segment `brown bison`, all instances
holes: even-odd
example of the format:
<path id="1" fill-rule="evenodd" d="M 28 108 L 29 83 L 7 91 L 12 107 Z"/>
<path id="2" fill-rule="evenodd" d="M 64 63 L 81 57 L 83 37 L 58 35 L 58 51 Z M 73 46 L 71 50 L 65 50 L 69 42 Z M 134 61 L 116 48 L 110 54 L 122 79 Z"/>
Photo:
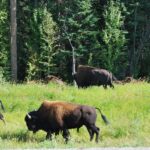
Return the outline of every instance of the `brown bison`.
<path id="1" fill-rule="evenodd" d="M 39 109 L 36 111 L 29 112 L 25 117 L 25 119 L 27 126 L 30 131 L 36 132 L 39 130 L 43 130 L 48 133 L 47 134 L 46 138 L 50 138 L 51 140 L 51 134 L 56 133 L 54 134 L 58 134 L 61 130 L 63 134 L 64 139 L 65 137 L 66 142 L 68 141 L 69 133 L 69 129 L 77 128 L 78 130 L 81 126 L 85 125 L 88 131 L 90 136 L 90 140 L 92 140 L 94 136 L 95 133 L 96 135 L 96 142 L 98 142 L 99 130 L 99 128 L 95 125 L 97 114 L 96 116 L 96 111 L 94 107 L 87 106 L 85 105 L 74 104 L 65 102 L 57 101 L 44 101 L 41 105 Z M 106 124 L 107 123 L 108 123 L 104 115 L 102 113 L 101 115 L 102 117 Z"/>
<path id="2" fill-rule="evenodd" d="M 100 86 L 101 84 L 106 89 L 108 84 L 111 88 L 114 88 L 114 85 L 112 83 L 113 80 L 117 80 L 116 79 L 112 74 L 112 73 L 104 69 L 101 69 L 93 67 L 87 66 L 79 65 L 77 69 L 77 71 L 73 76 L 78 86 L 78 87 L 82 87 L 82 88 L 94 85 Z"/>

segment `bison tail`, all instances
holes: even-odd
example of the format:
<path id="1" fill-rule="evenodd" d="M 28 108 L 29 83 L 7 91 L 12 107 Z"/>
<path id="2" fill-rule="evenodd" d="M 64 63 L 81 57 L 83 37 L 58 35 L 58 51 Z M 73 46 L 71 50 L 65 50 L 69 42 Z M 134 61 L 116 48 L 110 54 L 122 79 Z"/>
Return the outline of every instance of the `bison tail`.
<path id="1" fill-rule="evenodd" d="M 4 110 L 2 111 L 5 111 L 4 106 L 1 100 L 0 99 L 0 104 L 2 109 Z"/>
<path id="2" fill-rule="evenodd" d="M 97 109 L 100 113 L 102 118 L 106 125 L 107 124 L 108 126 L 109 122 L 105 115 L 103 114 L 102 113 L 100 109 L 95 107 L 95 109 Z"/>

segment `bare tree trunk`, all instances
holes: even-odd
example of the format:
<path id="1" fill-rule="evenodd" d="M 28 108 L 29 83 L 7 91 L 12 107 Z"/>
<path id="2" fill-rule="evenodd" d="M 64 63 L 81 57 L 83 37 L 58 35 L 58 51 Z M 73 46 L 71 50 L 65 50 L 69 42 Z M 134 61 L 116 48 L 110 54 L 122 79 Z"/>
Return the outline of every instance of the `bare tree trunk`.
<path id="1" fill-rule="evenodd" d="M 70 45 L 72 49 L 72 75 L 74 76 L 76 73 L 76 63 L 75 52 L 75 48 L 72 43 L 72 41 L 69 36 L 67 30 L 67 28 L 65 22 L 64 23 L 63 27 L 64 25 L 64 29 L 63 30 L 66 35 Z M 73 83 L 76 88 L 77 84 L 75 80 L 76 79 L 73 79 Z"/>
<path id="2" fill-rule="evenodd" d="M 17 82 L 17 46 L 16 39 L 17 35 L 16 34 L 17 30 L 16 15 L 16 0 L 10 0 L 10 4 L 11 20 L 11 78 L 13 82 Z"/>
<path id="3" fill-rule="evenodd" d="M 76 72 L 75 67 L 76 69 L 75 62 L 76 62 L 75 57 L 75 50 L 74 46 L 73 46 L 71 41 L 69 37 L 70 36 L 68 36 L 67 37 L 69 42 L 72 49 L 72 75 L 75 75 Z M 74 86 L 76 87 L 77 85 L 75 79 L 73 81 Z M 66 32 L 67 35 L 69 34 Z"/>

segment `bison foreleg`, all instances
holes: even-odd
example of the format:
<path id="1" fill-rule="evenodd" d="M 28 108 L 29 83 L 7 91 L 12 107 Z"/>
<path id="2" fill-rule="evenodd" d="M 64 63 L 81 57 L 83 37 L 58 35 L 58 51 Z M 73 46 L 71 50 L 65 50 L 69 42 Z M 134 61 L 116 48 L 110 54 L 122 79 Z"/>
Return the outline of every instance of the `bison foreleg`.
<path id="1" fill-rule="evenodd" d="M 107 89 L 107 85 L 103 85 L 104 89 Z"/>
<path id="2" fill-rule="evenodd" d="M 63 129 L 63 136 L 65 140 L 66 144 L 68 142 L 70 133 L 69 134 L 69 130 L 65 129 Z"/>
<path id="3" fill-rule="evenodd" d="M 47 131 L 46 140 L 52 140 L 52 135 L 50 131 L 48 133 Z"/>
<path id="4" fill-rule="evenodd" d="M 112 88 L 114 88 L 114 84 L 113 86 L 112 82 L 109 86 Z"/>
<path id="5" fill-rule="evenodd" d="M 79 133 L 80 126 L 78 129 L 77 127 L 77 132 Z"/>

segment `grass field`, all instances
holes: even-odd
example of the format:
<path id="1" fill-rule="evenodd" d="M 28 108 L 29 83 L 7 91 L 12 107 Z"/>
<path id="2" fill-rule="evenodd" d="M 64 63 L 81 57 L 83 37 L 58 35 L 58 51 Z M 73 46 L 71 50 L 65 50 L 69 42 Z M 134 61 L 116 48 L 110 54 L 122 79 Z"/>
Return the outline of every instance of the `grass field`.
<path id="1" fill-rule="evenodd" d="M 150 84 L 143 82 L 139 83 L 131 83 L 123 85 L 115 85 L 115 89 L 109 89 L 105 90 L 101 87 L 92 87 L 85 89 L 78 89 L 72 86 L 62 86 L 51 84 L 47 85 L 41 84 L 22 84 L 14 85 L 6 83 L 4 84 L 0 84 L 0 99 L 2 100 L 5 107 L 5 113 L 0 109 L 5 118 L 6 124 L 5 126 L 1 120 L 0 123 L 0 149 L 5 148 L 70 148 L 99 147 L 118 147 L 133 146 L 131 147 L 140 146 L 150 146 Z M 58 100 L 71 102 L 76 103 L 84 104 L 101 108 L 103 113 L 105 114 L 110 122 L 110 125 L 105 125 L 102 120 L 98 111 L 97 113 L 98 115 L 96 124 L 101 130 L 100 139 L 99 143 L 95 143 L 95 141 L 90 142 L 88 133 L 85 127 L 81 128 L 79 133 L 76 132 L 76 129 L 70 130 L 71 134 L 70 141 L 65 145 L 64 140 L 61 135 L 54 136 L 52 141 L 45 140 L 46 132 L 40 131 L 35 134 L 28 131 L 24 120 L 25 114 L 28 112 L 38 108 L 44 99 L 53 100 Z"/>

